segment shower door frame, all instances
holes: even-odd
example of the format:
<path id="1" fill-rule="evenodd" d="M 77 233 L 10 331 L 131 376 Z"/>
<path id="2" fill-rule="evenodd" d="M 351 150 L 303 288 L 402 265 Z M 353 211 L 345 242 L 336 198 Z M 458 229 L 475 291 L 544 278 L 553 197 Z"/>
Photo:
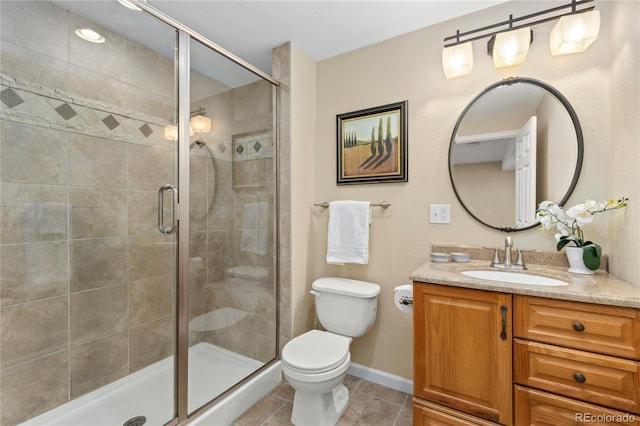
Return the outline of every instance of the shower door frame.
<path id="1" fill-rule="evenodd" d="M 176 416 L 165 426 L 176 426 L 194 418 L 216 404 L 218 399 L 232 391 L 258 372 L 280 358 L 276 354 L 276 358 L 233 387 L 196 410 L 189 417 L 188 402 L 189 301 L 189 245 L 190 241 L 189 224 L 189 195 L 190 173 L 189 169 L 190 131 L 190 41 L 195 40 L 231 61 L 271 83 L 275 88 L 273 128 L 275 151 L 275 170 L 279 170 L 279 157 L 277 153 L 279 144 L 279 125 L 280 82 L 269 75 L 216 44 L 197 32 L 179 22 L 143 1 L 137 0 L 128 0 L 143 11 L 178 31 L 178 58 L 177 63 L 178 91 L 178 169 L 177 177 L 178 191 L 177 215 L 178 221 L 177 239 L 178 239 L 176 309 L 177 316 L 175 356 L 177 361 L 174 365 L 175 377 L 174 383 Z M 275 280 L 279 282 L 279 203 L 276 201 L 275 216 Z M 274 183 L 274 199 L 279 200 L 279 179 L 276 172 Z M 279 318 L 279 285 L 276 285 L 276 317 Z M 279 327 L 276 327 L 276 348 L 279 348 Z"/>

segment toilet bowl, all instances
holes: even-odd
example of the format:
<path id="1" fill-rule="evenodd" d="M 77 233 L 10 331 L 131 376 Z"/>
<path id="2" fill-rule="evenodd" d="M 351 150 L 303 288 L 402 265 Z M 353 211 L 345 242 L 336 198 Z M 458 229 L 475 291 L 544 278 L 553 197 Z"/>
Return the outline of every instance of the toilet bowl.
<path id="1" fill-rule="evenodd" d="M 381 290 L 377 284 L 338 278 L 321 278 L 313 283 L 311 292 L 315 297 L 318 318 L 327 331 L 312 330 L 294 338 L 284 346 L 281 357 L 284 377 L 295 390 L 294 401 L 291 422 L 297 426 L 328 426 L 335 425 L 348 406 L 349 392 L 343 382 L 351 362 L 349 347 L 353 337 L 359 337 L 367 331 L 375 320 L 377 305 L 377 296 Z"/>
<path id="2" fill-rule="evenodd" d="M 295 338 L 284 347 L 282 355 L 282 363 L 283 373 L 288 382 L 296 391 L 292 416 L 292 423 L 299 426 L 306 425 L 334 425 L 347 408 L 348 400 L 348 389 L 342 384 L 351 363 L 349 348 L 351 338 L 319 330 L 312 330 Z"/>

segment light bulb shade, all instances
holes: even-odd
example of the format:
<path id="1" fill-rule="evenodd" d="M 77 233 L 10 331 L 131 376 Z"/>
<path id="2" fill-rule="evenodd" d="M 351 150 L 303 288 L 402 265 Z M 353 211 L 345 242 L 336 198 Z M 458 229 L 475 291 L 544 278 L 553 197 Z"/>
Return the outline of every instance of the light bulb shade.
<path id="1" fill-rule="evenodd" d="M 470 74 L 473 68 L 473 51 L 471 42 L 443 48 L 442 53 L 442 65 L 445 76 L 448 79 L 454 78 Z"/>
<path id="2" fill-rule="evenodd" d="M 492 56 L 495 69 L 522 64 L 525 60 L 528 53 L 531 40 L 531 29 L 528 27 L 496 34 Z"/>
<path id="3" fill-rule="evenodd" d="M 167 125 L 164 129 L 164 138 L 167 140 L 173 140 L 173 141 L 177 140 L 178 133 L 177 126 L 173 125 Z"/>
<path id="4" fill-rule="evenodd" d="M 192 130 L 197 133 L 205 133 L 210 132 L 211 128 L 211 119 L 207 117 L 201 115 L 197 115 L 190 119 Z"/>
<path id="5" fill-rule="evenodd" d="M 596 10 L 593 11 L 564 16 L 560 18 L 550 33 L 550 49 L 552 56 L 584 52 L 598 37 L 600 26 L 600 12 Z"/>
<path id="6" fill-rule="evenodd" d="M 170 140 L 175 141 L 178 139 L 178 130 L 177 126 L 173 125 L 169 125 L 164 128 L 164 137 L 166 140 Z M 189 134 L 189 136 L 193 136 L 195 134 L 193 130 L 190 125 Z"/>

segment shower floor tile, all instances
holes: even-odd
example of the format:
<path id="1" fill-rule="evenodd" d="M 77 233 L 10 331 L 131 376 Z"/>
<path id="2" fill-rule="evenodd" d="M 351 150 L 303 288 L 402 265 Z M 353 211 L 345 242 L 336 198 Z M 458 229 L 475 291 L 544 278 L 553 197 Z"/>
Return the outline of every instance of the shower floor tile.
<path id="1" fill-rule="evenodd" d="M 339 421 L 337 426 L 350 426 L 354 425 L 367 426 L 412 426 L 412 398 L 409 394 L 388 388 L 348 374 L 344 382 L 350 393 L 350 399 L 348 408 Z M 290 421 L 293 406 L 294 390 L 285 381 L 268 395 L 252 407 L 233 423 L 233 426 L 278 426 L 293 425 Z"/>

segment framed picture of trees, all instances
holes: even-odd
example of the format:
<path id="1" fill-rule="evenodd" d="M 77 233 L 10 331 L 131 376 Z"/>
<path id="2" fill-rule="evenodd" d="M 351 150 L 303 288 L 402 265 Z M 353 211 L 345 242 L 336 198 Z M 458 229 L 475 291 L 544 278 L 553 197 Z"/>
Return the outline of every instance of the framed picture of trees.
<path id="1" fill-rule="evenodd" d="M 407 100 L 382 106 L 337 115 L 337 185 L 371 183 L 408 182 L 407 131 Z"/>

